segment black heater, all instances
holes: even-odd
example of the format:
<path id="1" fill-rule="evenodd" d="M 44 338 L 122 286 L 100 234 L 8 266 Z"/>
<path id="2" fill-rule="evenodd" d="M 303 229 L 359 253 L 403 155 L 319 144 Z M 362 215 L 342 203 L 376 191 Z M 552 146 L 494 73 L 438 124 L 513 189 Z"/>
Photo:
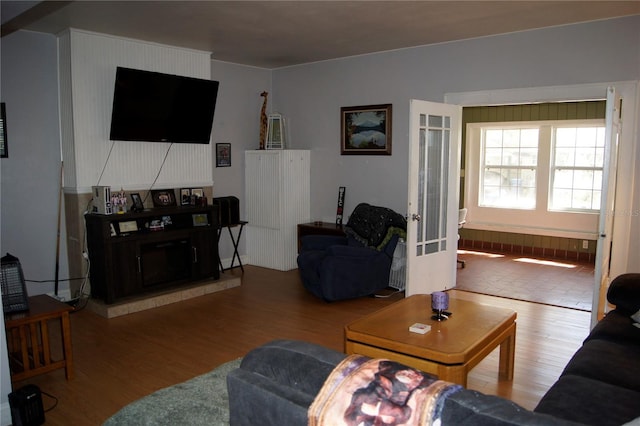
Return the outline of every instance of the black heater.
<path id="1" fill-rule="evenodd" d="M 45 419 L 41 391 L 36 385 L 28 384 L 16 390 L 8 395 L 13 426 L 38 426 L 45 423 Z"/>
<path id="2" fill-rule="evenodd" d="M 8 254 L 0 259 L 1 267 L 0 279 L 1 283 L 3 308 L 4 313 L 11 313 L 29 310 L 26 287 L 21 266 L 17 257 Z"/>

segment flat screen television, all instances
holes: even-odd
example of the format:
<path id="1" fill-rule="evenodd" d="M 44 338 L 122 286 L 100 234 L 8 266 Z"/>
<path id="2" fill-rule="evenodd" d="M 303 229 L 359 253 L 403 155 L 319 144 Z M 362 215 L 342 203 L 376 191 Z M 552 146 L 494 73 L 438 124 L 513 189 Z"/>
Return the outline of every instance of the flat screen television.
<path id="1" fill-rule="evenodd" d="M 219 84 L 217 81 L 118 67 L 116 73 L 110 132 L 110 140 L 209 144 L 210 140 Z"/>

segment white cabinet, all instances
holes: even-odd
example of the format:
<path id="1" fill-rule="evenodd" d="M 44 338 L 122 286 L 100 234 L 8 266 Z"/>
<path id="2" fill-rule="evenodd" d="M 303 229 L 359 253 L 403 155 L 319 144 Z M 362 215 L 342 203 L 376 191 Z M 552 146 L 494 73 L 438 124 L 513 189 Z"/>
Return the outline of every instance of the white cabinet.
<path id="1" fill-rule="evenodd" d="M 253 150 L 245 152 L 245 200 L 247 212 L 246 242 L 249 264 L 286 271 L 297 268 L 297 224 L 310 222 L 310 150 Z"/>

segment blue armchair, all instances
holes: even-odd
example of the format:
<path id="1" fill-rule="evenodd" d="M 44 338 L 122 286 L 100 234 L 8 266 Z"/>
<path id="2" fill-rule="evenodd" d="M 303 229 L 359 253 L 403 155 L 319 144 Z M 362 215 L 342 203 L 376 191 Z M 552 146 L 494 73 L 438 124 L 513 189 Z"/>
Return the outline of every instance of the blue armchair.
<path id="1" fill-rule="evenodd" d="M 318 297 L 328 301 L 334 301 L 368 296 L 388 287 L 390 270 L 394 251 L 399 238 L 406 235 L 406 220 L 400 215 L 387 208 L 373 206 L 363 203 L 357 206 L 345 227 L 345 237 L 333 236 L 311 235 L 302 237 L 300 252 L 297 259 L 299 270 L 304 287 Z"/>

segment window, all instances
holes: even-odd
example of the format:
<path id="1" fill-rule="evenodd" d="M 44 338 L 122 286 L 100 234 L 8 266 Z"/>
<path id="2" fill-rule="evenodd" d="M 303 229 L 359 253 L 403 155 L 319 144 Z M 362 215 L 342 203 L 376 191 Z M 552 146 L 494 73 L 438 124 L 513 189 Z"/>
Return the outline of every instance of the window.
<path id="1" fill-rule="evenodd" d="M 546 209 L 553 211 L 599 212 L 604 158 L 604 127 L 593 124 L 558 125 L 546 123 L 529 123 L 525 126 L 509 126 L 506 122 L 481 127 L 478 187 L 478 207 L 518 209 Z"/>
<path id="2" fill-rule="evenodd" d="M 478 229 L 497 230 L 508 232 L 561 236 L 570 238 L 597 230 L 600 203 L 604 156 L 604 120 L 599 119 L 562 120 L 467 123 L 467 129 L 464 177 L 464 207 L 468 209 L 468 226 Z"/>
<path id="3" fill-rule="evenodd" d="M 549 205 L 549 210 L 566 210 L 587 211 L 600 209 L 601 190 L 604 160 L 604 149 L 605 127 L 560 127 L 554 129 L 552 165 L 551 170 L 551 185 Z"/>
<path id="4" fill-rule="evenodd" d="M 491 129 L 483 129 L 482 148 L 481 186 L 480 190 L 479 205 L 484 207 L 519 208 L 530 209 L 536 207 L 536 176 L 538 160 L 538 128 L 503 128 Z"/>

